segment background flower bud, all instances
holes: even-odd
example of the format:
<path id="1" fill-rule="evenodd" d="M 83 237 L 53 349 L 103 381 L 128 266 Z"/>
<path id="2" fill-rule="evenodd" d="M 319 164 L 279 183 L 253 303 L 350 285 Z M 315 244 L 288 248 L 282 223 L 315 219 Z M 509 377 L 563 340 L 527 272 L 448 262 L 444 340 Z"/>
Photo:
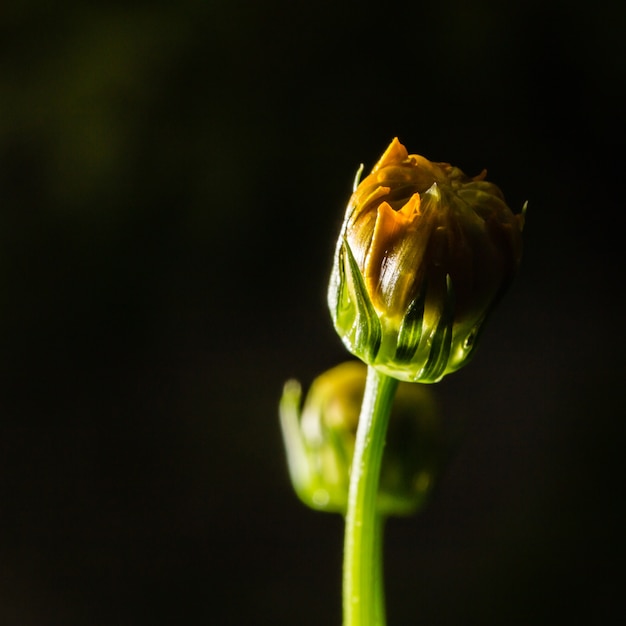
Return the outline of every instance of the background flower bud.
<path id="1" fill-rule="evenodd" d="M 390 375 L 405 381 L 436 382 L 468 361 L 485 320 L 512 280 L 521 259 L 523 214 L 515 215 L 509 209 L 499 188 L 484 180 L 486 172 L 472 178 L 448 163 L 434 163 L 418 155 L 410 155 L 396 137 L 368 176 L 357 185 L 349 202 L 337 246 L 328 294 L 328 301 L 335 328 L 350 351 L 367 363 Z"/>
<path id="2" fill-rule="evenodd" d="M 336 366 L 314 380 L 300 412 L 301 389 L 298 383 L 290 381 L 286 384 L 281 402 L 281 422 L 292 482 L 297 494 L 304 503 L 315 509 L 345 513 L 347 504 L 350 470 L 355 445 L 356 433 L 366 377 L 366 367 L 362 362 L 352 361 Z M 379 513 L 387 515 L 407 515 L 421 508 L 431 492 L 444 456 L 442 429 L 439 411 L 431 390 L 423 385 L 401 383 L 398 387 L 390 418 L 382 465 L 377 508 Z"/>

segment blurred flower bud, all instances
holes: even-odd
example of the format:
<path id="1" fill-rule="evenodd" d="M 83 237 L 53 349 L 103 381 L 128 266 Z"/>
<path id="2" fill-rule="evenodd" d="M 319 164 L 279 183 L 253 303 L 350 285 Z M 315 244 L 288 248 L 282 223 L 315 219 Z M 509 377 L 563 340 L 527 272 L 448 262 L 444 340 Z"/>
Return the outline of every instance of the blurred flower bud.
<path id="1" fill-rule="evenodd" d="M 396 137 L 391 143 L 369 175 L 358 183 L 349 202 L 337 246 L 328 294 L 328 301 L 335 328 L 349 350 L 356 356 L 390 376 L 410 382 L 435 382 L 464 365 L 472 353 L 485 320 L 512 280 L 521 259 L 523 214 L 515 215 L 509 209 L 499 188 L 484 180 L 486 172 L 472 178 L 447 163 L 435 163 L 417 155 L 410 155 Z"/>
<path id="2" fill-rule="evenodd" d="M 286 448 L 291 479 L 297 494 L 304 503 L 315 509 L 346 513 L 350 472 L 360 411 L 366 380 L 366 366 L 357 360 L 336 366 L 315 379 L 308 393 L 301 412 L 301 386 L 292 379 L 285 386 L 280 406 L 281 425 Z M 439 468 L 443 464 L 444 450 L 441 422 L 437 405 L 430 389 L 422 385 L 399 383 L 390 418 L 381 471 L 378 501 L 378 512 L 384 515 L 407 515 L 421 508 L 432 490 Z"/>

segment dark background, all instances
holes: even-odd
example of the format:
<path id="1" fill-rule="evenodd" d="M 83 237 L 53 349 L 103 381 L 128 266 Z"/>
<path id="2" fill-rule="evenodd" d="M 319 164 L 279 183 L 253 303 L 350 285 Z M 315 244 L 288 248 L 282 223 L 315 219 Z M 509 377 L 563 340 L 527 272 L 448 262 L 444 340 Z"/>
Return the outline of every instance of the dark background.
<path id="1" fill-rule="evenodd" d="M 295 498 L 288 483 L 276 409 L 283 382 L 292 375 L 305 382 L 348 356 L 330 325 L 324 297 L 334 244 L 357 165 L 371 166 L 395 134 L 412 151 L 476 174 L 485 166 L 516 212 L 529 200 L 524 261 L 518 278 L 487 329 L 473 364 L 436 385 L 446 412 L 465 423 L 465 438 L 430 507 L 418 517 L 388 523 L 386 555 L 389 624 L 394 625 L 613 623 L 623 610 L 624 386 L 622 287 L 624 169 L 622 163 L 625 60 L 624 2 L 462 1 L 380 3 L 375 9 L 358 2 L 218 0 L 85 3 L 28 1 L 0 7 L 0 625 L 5 626 L 151 626 L 187 624 L 339 625 L 342 519 L 307 510 Z"/>

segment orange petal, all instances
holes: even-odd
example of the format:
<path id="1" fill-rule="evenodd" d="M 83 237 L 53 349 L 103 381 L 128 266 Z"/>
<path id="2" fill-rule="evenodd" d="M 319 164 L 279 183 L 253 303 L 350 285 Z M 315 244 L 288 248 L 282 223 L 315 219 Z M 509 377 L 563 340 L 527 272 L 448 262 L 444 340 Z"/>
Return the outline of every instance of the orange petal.
<path id="1" fill-rule="evenodd" d="M 418 215 L 419 201 L 419 194 L 414 194 L 401 211 L 396 211 L 386 202 L 382 202 L 377 209 L 377 217 L 370 246 L 364 266 L 366 280 L 371 281 L 370 287 L 377 283 L 380 273 L 381 266 L 385 258 L 390 255 L 396 243 Z"/>
<path id="2" fill-rule="evenodd" d="M 397 212 L 398 216 L 402 216 L 403 219 L 409 223 L 413 221 L 416 216 L 420 215 L 420 209 L 421 199 L 419 193 L 414 193 L 410 198 L 404 206 Z"/>
<path id="3" fill-rule="evenodd" d="M 386 166 L 400 163 L 404 161 L 408 158 L 408 152 L 404 146 L 399 141 L 396 136 L 391 142 L 372 170 L 372 173 Z"/>

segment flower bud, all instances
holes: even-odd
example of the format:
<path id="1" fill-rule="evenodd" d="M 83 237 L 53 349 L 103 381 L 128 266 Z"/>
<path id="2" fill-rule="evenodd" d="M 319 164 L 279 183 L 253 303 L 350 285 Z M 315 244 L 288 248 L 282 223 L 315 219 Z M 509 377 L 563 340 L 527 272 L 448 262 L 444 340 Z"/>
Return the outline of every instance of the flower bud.
<path id="1" fill-rule="evenodd" d="M 396 137 L 367 177 L 358 183 L 348 204 L 336 250 L 328 294 L 329 307 L 335 328 L 349 350 L 366 363 L 393 377 L 410 382 L 435 382 L 464 365 L 472 354 L 485 320 L 512 280 L 521 259 L 523 214 L 513 215 L 497 186 L 484 180 L 486 172 L 472 178 L 450 164 L 430 162 L 422 156 L 410 155 Z"/>
<path id="2" fill-rule="evenodd" d="M 315 379 L 300 410 L 301 390 L 298 382 L 290 381 L 286 384 L 280 406 L 281 423 L 292 483 L 300 499 L 312 508 L 345 514 L 346 510 L 351 466 L 361 405 L 366 381 L 366 368 L 363 363 L 352 361 L 336 366 Z M 443 464 L 444 450 L 441 423 L 438 408 L 430 389 L 422 385 L 399 383 L 390 417 L 382 464 L 377 506 L 378 512 L 384 515 L 405 515 L 414 512 L 423 506 L 432 490 L 439 467 Z"/>

